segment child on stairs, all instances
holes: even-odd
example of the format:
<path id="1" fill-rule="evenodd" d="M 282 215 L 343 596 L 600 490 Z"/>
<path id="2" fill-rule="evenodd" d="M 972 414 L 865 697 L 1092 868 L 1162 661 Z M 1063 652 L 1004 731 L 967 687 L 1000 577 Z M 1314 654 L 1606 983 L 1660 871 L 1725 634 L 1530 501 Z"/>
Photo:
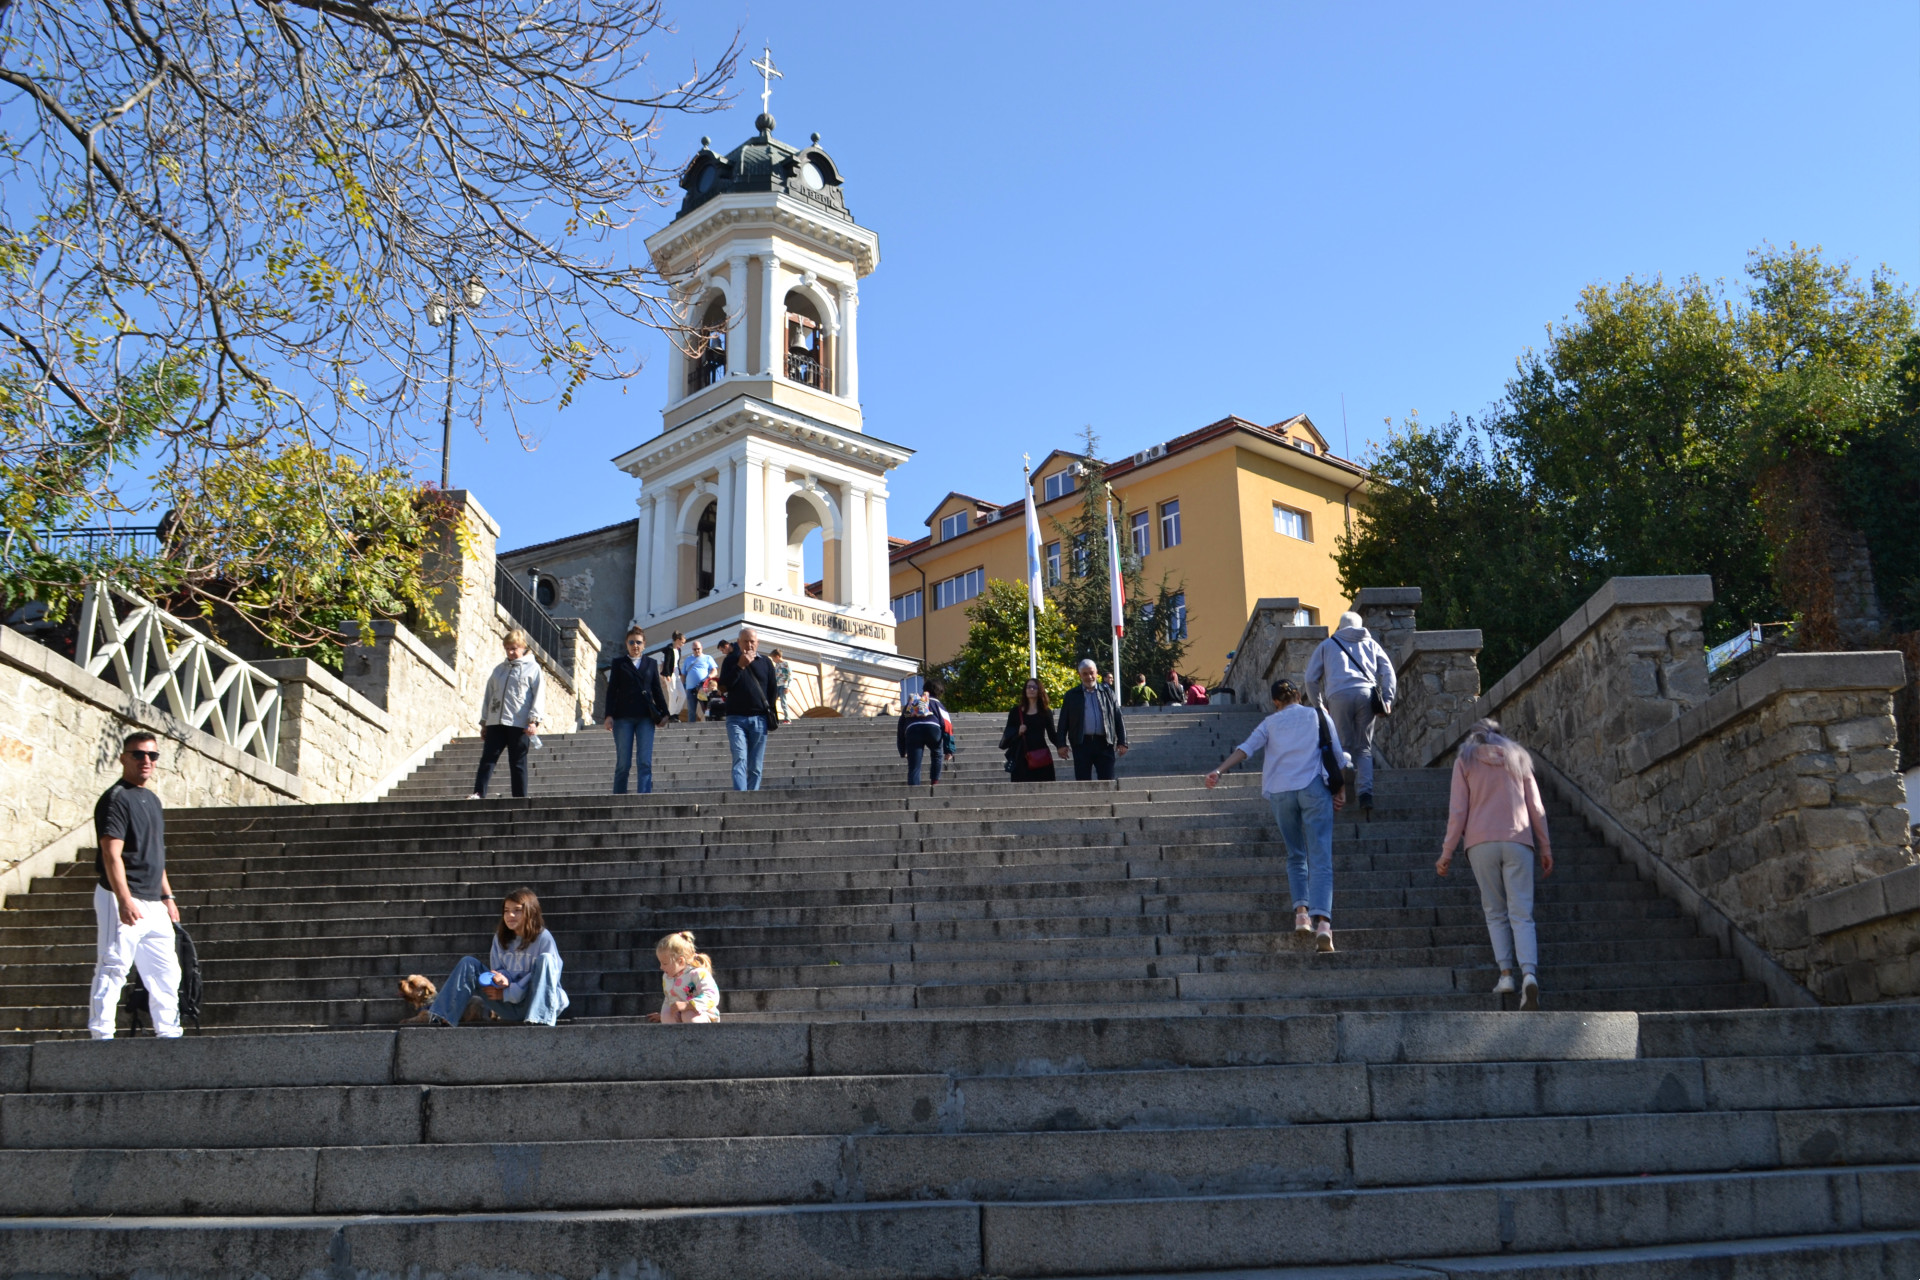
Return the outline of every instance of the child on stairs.
<path id="1" fill-rule="evenodd" d="M 656 956 L 663 974 L 663 1003 L 660 1012 L 648 1015 L 648 1021 L 667 1023 L 714 1023 L 720 1020 L 718 1009 L 720 994 L 712 975 L 712 963 L 708 956 L 697 951 L 693 933 L 682 931 L 662 937 L 656 947 Z"/>

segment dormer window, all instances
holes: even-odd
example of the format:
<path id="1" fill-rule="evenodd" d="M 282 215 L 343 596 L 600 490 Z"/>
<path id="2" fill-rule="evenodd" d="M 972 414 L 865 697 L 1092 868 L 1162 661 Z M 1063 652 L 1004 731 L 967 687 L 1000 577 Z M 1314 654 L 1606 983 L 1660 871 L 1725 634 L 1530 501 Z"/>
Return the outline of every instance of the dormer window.
<path id="1" fill-rule="evenodd" d="M 1075 488 L 1074 476 L 1071 470 L 1065 470 L 1046 476 L 1043 482 L 1044 501 L 1051 501 L 1074 492 Z"/>
<path id="2" fill-rule="evenodd" d="M 969 513 L 962 510 L 942 518 L 939 527 L 941 541 L 945 541 L 965 533 L 969 528 Z"/>
<path id="3" fill-rule="evenodd" d="M 722 380 L 726 375 L 727 325 L 724 299 L 717 297 L 709 305 L 695 331 L 689 354 L 688 394 L 693 394 Z"/>
<path id="4" fill-rule="evenodd" d="M 1310 454 L 1317 454 L 1318 450 L 1311 441 L 1299 438 L 1291 438 L 1288 442 L 1292 447 Z"/>
<path id="5" fill-rule="evenodd" d="M 827 373 L 825 334 L 819 315 L 810 301 L 798 292 L 787 295 L 786 352 L 786 375 L 790 380 L 823 390 L 831 390 Z"/>

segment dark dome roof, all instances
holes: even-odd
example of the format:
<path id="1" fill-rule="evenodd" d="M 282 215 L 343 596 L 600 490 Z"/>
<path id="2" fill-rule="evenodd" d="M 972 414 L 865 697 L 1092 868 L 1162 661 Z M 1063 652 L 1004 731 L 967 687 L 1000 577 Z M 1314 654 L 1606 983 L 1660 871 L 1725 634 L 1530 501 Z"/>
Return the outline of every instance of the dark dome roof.
<path id="1" fill-rule="evenodd" d="M 819 206 L 823 210 L 852 221 L 844 199 L 843 179 L 831 158 L 818 145 L 820 134 L 813 134 L 811 144 L 797 149 L 772 137 L 774 119 L 765 113 L 755 121 L 760 132 L 723 156 L 713 151 L 707 137 L 679 179 L 686 194 L 678 215 L 683 217 L 713 197 L 730 192 L 780 192 Z"/>

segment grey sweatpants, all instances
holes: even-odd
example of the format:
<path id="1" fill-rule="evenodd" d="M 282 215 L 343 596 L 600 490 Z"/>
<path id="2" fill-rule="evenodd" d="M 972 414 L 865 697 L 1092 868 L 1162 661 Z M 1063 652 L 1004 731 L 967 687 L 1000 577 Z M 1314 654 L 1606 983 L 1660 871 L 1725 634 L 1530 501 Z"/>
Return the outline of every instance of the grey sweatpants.
<path id="1" fill-rule="evenodd" d="M 1516 954 L 1522 974 L 1537 973 L 1538 949 L 1533 915 L 1536 853 L 1531 846 L 1515 842 L 1485 842 L 1470 847 L 1466 853 L 1476 879 L 1496 961 L 1503 973 L 1513 970 Z"/>
<path id="2" fill-rule="evenodd" d="M 1373 790 L 1373 758 L 1371 741 L 1375 717 L 1372 709 L 1370 688 L 1363 687 L 1326 694 L 1325 702 L 1350 766 L 1356 770 L 1358 790 L 1362 794 L 1371 794 Z"/>

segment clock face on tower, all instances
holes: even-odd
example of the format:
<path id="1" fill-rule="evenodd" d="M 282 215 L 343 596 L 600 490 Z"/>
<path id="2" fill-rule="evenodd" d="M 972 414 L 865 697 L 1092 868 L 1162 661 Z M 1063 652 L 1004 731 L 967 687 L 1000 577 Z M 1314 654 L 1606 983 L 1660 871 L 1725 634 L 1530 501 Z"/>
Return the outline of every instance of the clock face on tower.
<path id="1" fill-rule="evenodd" d="M 814 163 L 809 161 L 800 166 L 798 175 L 801 185 L 811 191 L 818 191 L 823 189 L 825 182 L 819 167 Z"/>

